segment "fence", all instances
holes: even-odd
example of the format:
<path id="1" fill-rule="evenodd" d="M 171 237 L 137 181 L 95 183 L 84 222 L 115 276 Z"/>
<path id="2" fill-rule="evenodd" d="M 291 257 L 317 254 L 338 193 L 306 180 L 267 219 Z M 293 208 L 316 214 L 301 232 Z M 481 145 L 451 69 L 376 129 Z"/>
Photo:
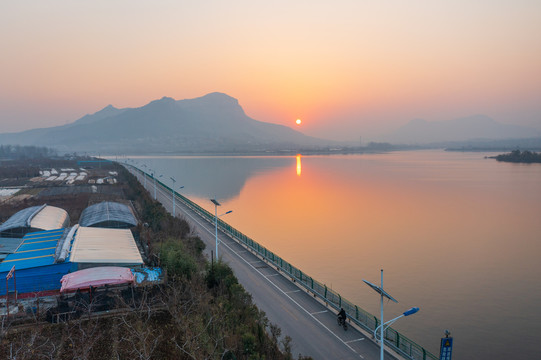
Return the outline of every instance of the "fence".
<path id="1" fill-rule="evenodd" d="M 241 232 L 222 220 L 218 218 L 217 223 L 218 229 L 229 236 L 252 250 L 277 268 L 291 277 L 292 281 L 296 282 L 312 293 L 323 301 L 336 309 L 344 308 L 350 320 L 363 329 L 371 333 L 379 326 L 379 319 L 341 296 L 340 294 L 317 281 L 291 264 L 245 235 Z M 416 343 L 389 326 L 384 332 L 385 344 L 406 358 L 413 360 L 439 360 L 437 357 Z M 214 225 L 216 221 L 215 215 L 175 191 L 175 195 L 176 199 L 181 201 L 192 210 Z M 170 192 L 174 191 L 169 187 L 158 179 L 154 179 L 158 184 Z M 149 176 L 152 180 L 152 176 L 130 165 L 125 165 L 135 170 L 144 176 Z"/>

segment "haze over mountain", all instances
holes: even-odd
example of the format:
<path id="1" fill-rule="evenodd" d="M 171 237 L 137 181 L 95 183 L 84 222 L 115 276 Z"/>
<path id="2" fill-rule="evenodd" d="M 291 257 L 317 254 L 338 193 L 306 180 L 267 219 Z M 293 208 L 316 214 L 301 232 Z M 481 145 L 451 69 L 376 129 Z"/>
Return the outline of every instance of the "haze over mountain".
<path id="1" fill-rule="evenodd" d="M 15 133 L 0 134 L 0 144 L 48 146 L 63 152 L 87 152 L 103 154 L 128 153 L 231 153 L 277 151 L 289 150 L 296 151 L 301 149 L 320 150 L 348 145 L 340 142 L 309 137 L 286 126 L 258 121 L 248 117 L 236 99 L 222 93 L 212 93 L 195 99 L 177 100 L 166 97 L 151 102 L 141 107 L 119 109 L 110 105 L 91 115 L 86 115 L 72 123 L 56 127 L 36 129 Z M 396 144 L 406 144 L 423 145 L 449 142 L 532 138 L 541 136 L 540 131 L 519 126 L 499 123 L 483 114 L 453 120 L 434 122 L 416 119 L 378 140 Z M 353 147 L 359 144 L 348 144 Z"/>
<path id="2" fill-rule="evenodd" d="M 394 144 L 422 144 L 452 142 L 465 141 L 486 140 L 519 139 L 532 138 L 541 136 L 541 132 L 535 129 L 514 125 L 505 124 L 497 122 L 485 115 L 475 115 L 446 121 L 434 121 L 430 122 L 422 119 L 415 119 L 403 126 L 381 138 L 382 141 L 387 141 Z"/>
<path id="3" fill-rule="evenodd" d="M 177 101 L 168 97 L 153 101 L 144 106 L 137 108 L 118 109 L 110 105 L 91 115 L 86 115 L 73 123 L 56 127 L 30 130 L 18 133 L 0 134 L 0 144 L 36 145 L 52 147 L 62 151 L 72 152 L 129 153 L 154 153 L 209 152 L 274 151 L 288 149 L 311 148 L 331 145 L 336 142 L 309 137 L 286 126 L 257 121 L 247 116 L 237 100 L 223 93 L 212 93 L 202 97 Z"/>

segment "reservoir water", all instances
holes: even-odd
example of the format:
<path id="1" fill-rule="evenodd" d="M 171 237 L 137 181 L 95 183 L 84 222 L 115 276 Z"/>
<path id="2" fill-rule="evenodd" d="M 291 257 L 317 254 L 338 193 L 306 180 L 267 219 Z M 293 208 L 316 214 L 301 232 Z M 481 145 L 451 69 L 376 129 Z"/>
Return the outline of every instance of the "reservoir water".
<path id="1" fill-rule="evenodd" d="M 512 164 L 484 158 L 489 153 L 466 153 L 435 151 L 410 151 L 374 154 L 318 156 L 206 157 L 130 157 L 145 171 L 154 170 L 163 182 L 171 186 L 175 177 L 177 187 L 185 186 L 180 192 L 213 213 L 214 207 L 209 199 L 215 197 L 222 203 L 221 211 L 234 210 L 222 219 L 367 311 L 379 315 L 379 297 L 361 279 L 379 283 L 380 269 L 384 269 L 384 287 L 399 303 L 387 302 L 384 307 L 386 319 L 394 318 L 414 305 L 422 309 L 416 314 L 398 321 L 392 326 L 436 355 L 445 329 L 450 330 L 454 340 L 453 359 L 541 359 L 541 308 L 541 164 Z"/>

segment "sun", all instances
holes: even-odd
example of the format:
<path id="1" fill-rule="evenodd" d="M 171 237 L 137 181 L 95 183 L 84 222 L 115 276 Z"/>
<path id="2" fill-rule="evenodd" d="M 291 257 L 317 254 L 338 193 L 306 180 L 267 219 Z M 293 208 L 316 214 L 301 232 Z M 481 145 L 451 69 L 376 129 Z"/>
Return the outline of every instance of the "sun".
<path id="1" fill-rule="evenodd" d="M 300 125 L 302 121 L 300 120 L 302 119 L 297 119 L 296 122 L 297 125 Z"/>

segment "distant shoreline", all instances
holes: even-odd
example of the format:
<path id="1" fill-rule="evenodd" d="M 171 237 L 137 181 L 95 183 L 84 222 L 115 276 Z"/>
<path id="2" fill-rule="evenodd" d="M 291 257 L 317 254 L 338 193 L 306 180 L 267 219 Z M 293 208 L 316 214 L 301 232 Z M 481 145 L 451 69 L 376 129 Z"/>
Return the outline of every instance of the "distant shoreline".
<path id="1" fill-rule="evenodd" d="M 397 151 L 422 150 L 439 149 L 444 150 L 441 147 L 437 148 L 417 146 L 396 146 L 384 143 L 382 144 L 374 144 L 364 147 L 348 147 L 321 149 L 295 149 L 271 150 L 231 151 L 202 151 L 184 152 L 180 151 L 176 152 L 156 152 L 136 153 L 127 151 L 122 153 L 122 155 L 139 156 L 276 156 L 315 155 L 336 155 L 359 154 L 377 154 Z M 117 156 L 122 156 L 118 153 L 114 154 L 102 154 L 98 157 L 105 157 L 109 158 Z"/>
<path id="2" fill-rule="evenodd" d="M 492 158 L 498 161 L 502 162 L 521 163 L 525 163 L 529 164 L 534 163 L 541 163 L 541 153 L 539 153 L 528 151 L 513 150 L 512 152 L 495 156 L 487 157 L 488 158 Z"/>

